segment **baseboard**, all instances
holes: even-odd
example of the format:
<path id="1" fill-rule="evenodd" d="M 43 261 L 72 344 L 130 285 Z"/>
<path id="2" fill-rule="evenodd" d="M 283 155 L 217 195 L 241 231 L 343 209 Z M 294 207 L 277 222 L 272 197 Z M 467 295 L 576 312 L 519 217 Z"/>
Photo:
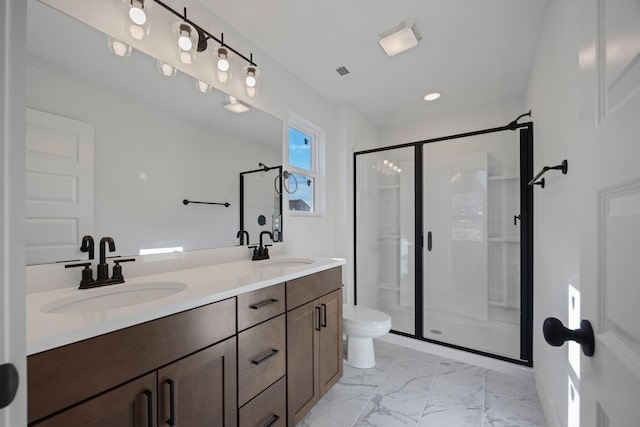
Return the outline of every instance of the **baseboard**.
<path id="1" fill-rule="evenodd" d="M 540 374 L 538 368 L 535 371 L 535 381 L 537 392 L 543 411 L 547 425 L 547 427 L 563 427 L 556 411 L 556 408 L 551 399 L 548 387 L 542 376 Z"/>
<path id="2" fill-rule="evenodd" d="M 534 379 L 534 370 L 528 367 L 460 350 L 399 335 L 390 333 L 376 339 L 383 341 L 448 358 L 466 363 L 472 364 L 484 368 L 523 378 Z"/>

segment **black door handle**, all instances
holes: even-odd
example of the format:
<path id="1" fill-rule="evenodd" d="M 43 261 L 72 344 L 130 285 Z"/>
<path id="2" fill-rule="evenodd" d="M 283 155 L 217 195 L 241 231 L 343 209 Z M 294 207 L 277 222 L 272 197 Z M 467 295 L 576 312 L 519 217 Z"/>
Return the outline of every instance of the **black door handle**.
<path id="1" fill-rule="evenodd" d="M 170 389 L 170 416 L 168 420 L 166 422 L 169 426 L 174 427 L 175 425 L 175 384 L 173 380 L 169 379 L 165 380 L 165 384 L 168 384 Z"/>
<path id="2" fill-rule="evenodd" d="M 543 334 L 547 343 L 553 346 L 562 346 L 566 341 L 570 340 L 579 343 L 585 356 L 592 357 L 595 350 L 595 339 L 592 326 L 588 320 L 582 320 L 580 324 L 580 328 L 575 330 L 571 330 L 565 327 L 559 319 L 551 317 L 546 319 L 543 324 Z"/>
<path id="3" fill-rule="evenodd" d="M 147 401 L 147 423 L 148 427 L 153 427 L 153 395 L 151 391 L 147 389 L 145 389 L 143 393 L 145 394 Z"/>
<path id="4" fill-rule="evenodd" d="M 520 220 L 521 220 L 521 215 L 514 215 L 514 226 L 517 226 L 517 221 Z"/>
<path id="5" fill-rule="evenodd" d="M 430 251 L 432 250 L 432 232 L 430 231 L 428 231 L 427 236 L 427 250 Z"/>
<path id="6" fill-rule="evenodd" d="M 19 380 L 19 375 L 17 370 L 13 364 L 7 363 L 0 365 L 0 409 L 6 407 L 12 403 L 18 390 Z"/>
<path id="7" fill-rule="evenodd" d="M 322 320 L 321 327 L 327 327 L 327 308 L 326 304 L 321 304 L 322 312 Z"/>
<path id="8" fill-rule="evenodd" d="M 314 328 L 316 331 L 320 331 L 321 329 L 321 307 L 317 306 L 315 306 L 315 310 L 317 317 L 317 326 L 316 328 L 314 324 Z"/>
<path id="9" fill-rule="evenodd" d="M 280 416 L 276 414 L 274 415 L 273 415 L 264 427 L 271 427 L 280 420 Z"/>

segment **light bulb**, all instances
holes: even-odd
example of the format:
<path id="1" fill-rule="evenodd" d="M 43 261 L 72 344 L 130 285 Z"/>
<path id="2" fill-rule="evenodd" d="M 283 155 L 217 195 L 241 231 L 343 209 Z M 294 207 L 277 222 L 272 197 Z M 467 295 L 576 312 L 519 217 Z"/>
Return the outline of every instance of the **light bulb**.
<path id="1" fill-rule="evenodd" d="M 141 40 L 144 38 L 146 34 L 144 28 L 141 27 L 137 25 L 130 25 L 129 28 L 129 33 L 133 39 L 137 40 Z"/>
<path id="2" fill-rule="evenodd" d="M 391 162 L 389 162 L 388 165 L 390 168 L 393 168 L 394 164 Z"/>
<path id="3" fill-rule="evenodd" d="M 218 60 L 217 65 L 219 71 L 224 72 L 228 71 L 230 66 L 227 57 L 227 51 L 225 48 L 221 47 L 217 49 Z"/>
<path id="4" fill-rule="evenodd" d="M 399 175 L 402 171 L 402 169 L 400 168 L 399 169 L 398 167 L 397 172 Z"/>
<path id="5" fill-rule="evenodd" d="M 166 63 L 162 61 L 158 60 L 158 68 L 161 74 L 162 74 L 167 77 L 171 77 L 176 75 L 177 73 L 177 69 L 169 64 Z"/>
<path id="6" fill-rule="evenodd" d="M 205 82 L 200 80 L 196 80 L 196 86 L 199 92 L 202 93 L 207 93 L 211 91 L 212 90 L 212 86 Z"/>
<path id="7" fill-rule="evenodd" d="M 147 17 L 144 8 L 144 2 L 140 0 L 134 0 L 130 2 L 132 6 L 129 10 L 129 17 L 135 24 L 139 25 L 143 25 L 147 22 Z"/>
<path id="8" fill-rule="evenodd" d="M 193 48 L 193 44 L 191 39 L 190 38 L 190 31 L 186 29 L 181 28 L 180 35 L 178 42 L 180 48 L 185 51 L 189 51 Z"/>
<path id="9" fill-rule="evenodd" d="M 424 96 L 424 100 L 429 101 L 438 100 L 436 99 L 440 98 L 441 94 L 437 92 L 432 92 L 434 93 L 430 93 Z"/>
<path id="10" fill-rule="evenodd" d="M 385 160 L 383 161 L 384 165 L 388 165 L 389 161 L 387 160 Z"/>
<path id="11" fill-rule="evenodd" d="M 116 55 L 120 57 L 126 57 L 131 55 L 132 47 L 118 40 L 108 36 L 108 46 L 110 51 Z"/>

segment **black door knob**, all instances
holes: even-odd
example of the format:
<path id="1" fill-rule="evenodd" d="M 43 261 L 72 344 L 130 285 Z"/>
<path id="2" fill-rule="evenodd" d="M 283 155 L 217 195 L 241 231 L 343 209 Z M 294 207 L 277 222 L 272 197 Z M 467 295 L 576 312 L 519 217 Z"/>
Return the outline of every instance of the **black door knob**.
<path id="1" fill-rule="evenodd" d="M 582 320 L 580 324 L 580 328 L 575 330 L 571 330 L 565 327 L 559 319 L 551 317 L 546 319 L 543 324 L 543 334 L 547 343 L 553 346 L 562 346 L 565 342 L 570 340 L 579 343 L 585 356 L 592 357 L 595 350 L 595 339 L 592 326 L 588 320 Z"/>
<path id="2" fill-rule="evenodd" d="M 0 365 L 0 410 L 12 403 L 17 392 L 19 381 L 19 377 L 18 372 L 14 365 L 9 363 Z"/>

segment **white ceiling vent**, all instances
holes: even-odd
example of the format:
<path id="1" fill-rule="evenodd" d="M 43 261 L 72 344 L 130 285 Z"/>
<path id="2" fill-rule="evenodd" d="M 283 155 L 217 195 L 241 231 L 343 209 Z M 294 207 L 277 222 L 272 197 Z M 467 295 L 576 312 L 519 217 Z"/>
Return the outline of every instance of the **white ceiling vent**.
<path id="1" fill-rule="evenodd" d="M 350 72 L 345 66 L 341 66 L 337 68 L 336 67 L 336 71 L 340 76 L 344 76 L 350 73 Z"/>

